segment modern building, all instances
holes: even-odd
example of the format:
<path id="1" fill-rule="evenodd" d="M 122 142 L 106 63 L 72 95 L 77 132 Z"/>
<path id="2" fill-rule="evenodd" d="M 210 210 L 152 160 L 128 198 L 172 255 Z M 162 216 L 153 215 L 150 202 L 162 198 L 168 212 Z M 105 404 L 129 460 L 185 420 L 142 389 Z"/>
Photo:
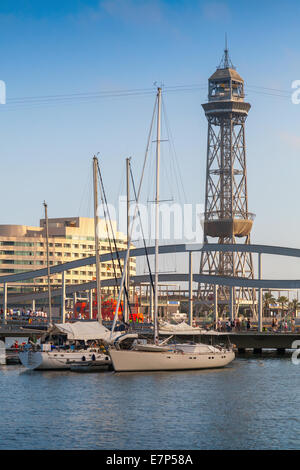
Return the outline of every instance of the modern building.
<path id="1" fill-rule="evenodd" d="M 39 227 L 20 225 L 0 225 L 0 275 L 11 274 L 40 269 L 47 266 L 47 251 L 45 219 L 41 219 Z M 51 266 L 95 255 L 94 218 L 76 217 L 68 217 L 66 218 L 54 218 L 48 219 L 49 239 L 49 262 Z M 96 265 L 90 265 L 67 271 L 65 275 L 66 284 L 79 284 L 93 280 L 96 276 Z M 22 292 L 37 291 L 47 289 L 47 276 L 20 283 L 14 283 L 8 286 L 9 292 Z M 109 242 L 106 229 L 105 220 L 99 219 L 99 241 L 100 254 L 115 250 L 113 241 Z M 116 231 L 116 223 L 112 222 L 116 243 L 118 250 L 126 250 L 127 246 L 126 236 L 122 233 Z M 114 278 L 113 261 L 101 264 L 101 279 Z M 61 285 L 61 274 L 51 275 L 51 283 L 55 288 Z M 136 259 L 130 258 L 130 275 L 134 275 L 136 270 Z M 115 268 L 117 276 L 120 276 L 120 268 L 115 260 Z"/>

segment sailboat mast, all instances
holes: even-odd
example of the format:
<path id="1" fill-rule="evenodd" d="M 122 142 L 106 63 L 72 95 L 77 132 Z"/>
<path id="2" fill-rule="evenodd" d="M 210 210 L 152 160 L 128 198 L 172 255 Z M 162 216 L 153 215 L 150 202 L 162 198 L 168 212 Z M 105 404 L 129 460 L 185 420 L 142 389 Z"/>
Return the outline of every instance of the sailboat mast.
<path id="1" fill-rule="evenodd" d="M 94 198 L 94 223 L 95 245 L 96 269 L 96 281 L 97 303 L 97 318 L 99 323 L 102 324 L 101 301 L 101 280 L 100 267 L 99 248 L 98 225 L 99 221 L 98 214 L 98 178 L 97 174 L 98 166 L 98 160 L 95 155 L 93 158 L 93 176 Z"/>
<path id="2" fill-rule="evenodd" d="M 45 218 L 46 238 L 46 244 L 47 264 L 47 270 L 48 290 L 48 298 L 49 318 L 49 324 L 52 325 L 52 314 L 51 297 L 51 293 L 50 272 L 49 251 L 49 237 L 48 222 L 47 205 L 45 201 L 44 201 L 43 205 L 44 205 L 45 214 Z"/>
<path id="3" fill-rule="evenodd" d="M 129 215 L 130 207 L 130 162 L 131 158 L 126 158 L 126 177 L 127 199 L 127 250 L 130 250 L 130 219 Z M 128 301 L 130 298 L 130 270 L 129 272 L 130 264 L 130 259 L 129 257 L 126 268 L 127 269 L 126 273 L 126 285 L 127 295 Z M 125 322 L 129 321 L 128 320 L 128 316 L 129 308 L 127 299 L 125 297 L 124 306 Z"/>
<path id="4" fill-rule="evenodd" d="M 161 128 L 161 89 L 162 88 L 158 87 L 157 92 L 157 128 L 156 151 L 156 184 L 155 207 L 155 282 L 154 305 L 154 341 L 158 343 L 158 283 L 159 261 L 159 203 L 160 173 L 160 150 Z"/>

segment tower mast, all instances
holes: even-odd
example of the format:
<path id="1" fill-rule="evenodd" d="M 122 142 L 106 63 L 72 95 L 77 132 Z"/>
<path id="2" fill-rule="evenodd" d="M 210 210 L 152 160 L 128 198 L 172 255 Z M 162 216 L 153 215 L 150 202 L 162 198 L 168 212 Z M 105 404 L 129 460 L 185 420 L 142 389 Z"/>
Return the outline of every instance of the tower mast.
<path id="1" fill-rule="evenodd" d="M 205 207 L 204 226 L 204 242 L 209 243 L 209 237 L 216 238 L 219 244 L 235 244 L 237 238 L 244 240 L 244 244 L 249 244 L 254 215 L 248 212 L 245 130 L 245 122 L 251 105 L 244 101 L 244 82 L 233 66 L 229 56 L 226 39 L 224 54 L 220 64 L 216 71 L 208 80 L 208 102 L 202 105 L 208 122 L 207 157 Z M 236 276 L 254 278 L 252 257 L 250 253 L 242 252 L 238 253 L 228 252 L 201 252 L 200 273 L 213 275 Z M 234 289 L 231 303 L 229 289 L 220 286 L 218 293 L 219 301 L 224 304 L 229 303 L 231 307 L 231 317 L 235 316 L 241 303 L 253 309 L 255 294 L 253 290 L 246 288 Z M 205 285 L 199 285 L 199 296 L 205 304 L 211 292 L 211 286 Z"/>

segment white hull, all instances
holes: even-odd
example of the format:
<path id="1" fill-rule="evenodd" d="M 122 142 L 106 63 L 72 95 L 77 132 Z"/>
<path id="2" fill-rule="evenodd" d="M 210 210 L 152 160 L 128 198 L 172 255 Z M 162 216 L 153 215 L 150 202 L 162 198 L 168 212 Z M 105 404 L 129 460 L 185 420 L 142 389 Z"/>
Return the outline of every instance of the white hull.
<path id="1" fill-rule="evenodd" d="M 60 351 L 37 351 L 28 350 L 19 353 L 19 357 L 23 365 L 27 368 L 33 370 L 42 370 L 65 369 L 70 369 L 71 363 L 80 361 L 85 362 L 82 359 L 84 356 L 86 361 L 91 361 L 94 354 L 96 363 L 108 367 L 111 363 L 110 357 L 102 353 L 98 353 L 90 351 L 84 351 L 86 350 L 72 352 Z"/>
<path id="2" fill-rule="evenodd" d="M 151 352 L 128 350 L 119 350 L 111 349 L 110 354 L 115 372 L 130 371 L 157 371 L 180 370 L 190 370 L 214 368 L 219 368 L 225 366 L 235 359 L 235 355 L 233 351 L 215 352 L 200 354 L 195 354 L 167 352 Z"/>

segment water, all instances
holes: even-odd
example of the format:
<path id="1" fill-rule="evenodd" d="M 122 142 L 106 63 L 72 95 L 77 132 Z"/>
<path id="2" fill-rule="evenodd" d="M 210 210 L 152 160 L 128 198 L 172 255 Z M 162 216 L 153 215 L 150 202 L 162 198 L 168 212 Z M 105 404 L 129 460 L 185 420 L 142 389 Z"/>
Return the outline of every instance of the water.
<path id="1" fill-rule="evenodd" d="M 298 449 L 300 445 L 300 402 L 299 383 L 300 366 L 293 365 L 289 357 L 252 358 L 238 358 L 225 369 L 201 371 L 140 373 L 129 373 L 117 374 L 113 372 L 87 373 L 83 374 L 71 372 L 30 372 L 19 366 L 0 366 L 0 396 L 1 416 L 0 449 L 205 449 Z"/>

